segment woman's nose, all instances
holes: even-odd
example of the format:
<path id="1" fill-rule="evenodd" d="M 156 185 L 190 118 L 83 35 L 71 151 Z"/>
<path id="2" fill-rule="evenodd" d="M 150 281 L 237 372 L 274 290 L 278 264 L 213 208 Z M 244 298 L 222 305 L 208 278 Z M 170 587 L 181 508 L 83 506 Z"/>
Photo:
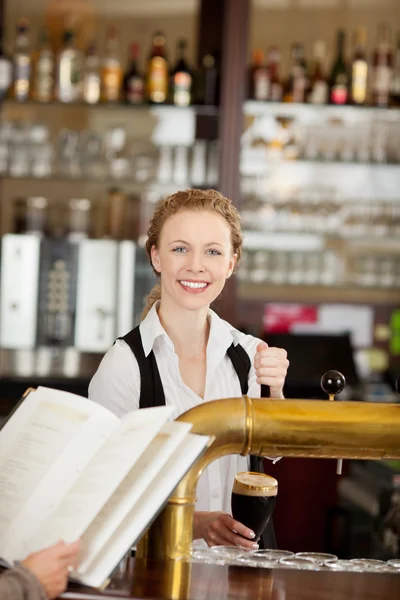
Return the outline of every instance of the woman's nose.
<path id="1" fill-rule="evenodd" d="M 192 254 L 189 260 L 188 261 L 187 268 L 192 272 L 197 273 L 205 271 L 201 255 L 198 255 Z"/>

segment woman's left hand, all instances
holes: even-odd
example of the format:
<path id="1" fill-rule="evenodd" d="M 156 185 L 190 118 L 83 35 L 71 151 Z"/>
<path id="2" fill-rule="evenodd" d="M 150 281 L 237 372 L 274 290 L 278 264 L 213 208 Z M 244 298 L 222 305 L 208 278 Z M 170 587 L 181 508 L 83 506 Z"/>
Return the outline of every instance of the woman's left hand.
<path id="1" fill-rule="evenodd" d="M 257 379 L 257 383 L 261 385 L 266 385 L 270 387 L 270 394 L 272 398 L 276 398 L 283 397 L 283 388 L 289 364 L 286 350 L 279 348 L 269 347 L 266 342 L 260 342 L 257 347 L 254 359 L 254 363 Z"/>

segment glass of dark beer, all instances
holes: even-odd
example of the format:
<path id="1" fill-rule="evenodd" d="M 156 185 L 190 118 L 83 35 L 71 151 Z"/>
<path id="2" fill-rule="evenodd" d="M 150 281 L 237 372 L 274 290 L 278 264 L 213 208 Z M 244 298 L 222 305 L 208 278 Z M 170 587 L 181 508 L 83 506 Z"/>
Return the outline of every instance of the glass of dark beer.
<path id="1" fill-rule="evenodd" d="M 243 472 L 236 475 L 233 486 L 231 504 L 233 518 L 248 527 L 255 533 L 255 537 L 254 541 L 258 542 L 272 515 L 276 503 L 276 499 L 278 488 L 278 483 L 276 479 L 266 474 L 251 472 Z"/>

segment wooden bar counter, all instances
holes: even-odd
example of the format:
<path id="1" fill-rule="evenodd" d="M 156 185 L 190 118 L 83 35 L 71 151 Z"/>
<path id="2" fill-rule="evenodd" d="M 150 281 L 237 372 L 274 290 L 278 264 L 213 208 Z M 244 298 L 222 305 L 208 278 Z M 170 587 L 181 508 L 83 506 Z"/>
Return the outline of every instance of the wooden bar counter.
<path id="1" fill-rule="evenodd" d="M 222 566 L 194 563 L 182 563 L 179 568 L 179 573 L 175 573 L 176 581 L 173 597 L 177 599 L 198 600 L 223 600 L 227 599 L 270 600 L 400 600 L 400 573 L 373 573 L 310 571 L 279 569 L 272 570 L 248 567 Z M 171 598 L 163 592 L 166 582 L 171 580 L 171 574 L 167 568 L 155 563 L 142 564 L 138 559 L 132 568 L 134 575 L 113 580 L 106 590 L 100 593 L 92 590 L 72 586 L 60 597 L 66 600 L 108 600 L 126 598 L 145 599 Z"/>

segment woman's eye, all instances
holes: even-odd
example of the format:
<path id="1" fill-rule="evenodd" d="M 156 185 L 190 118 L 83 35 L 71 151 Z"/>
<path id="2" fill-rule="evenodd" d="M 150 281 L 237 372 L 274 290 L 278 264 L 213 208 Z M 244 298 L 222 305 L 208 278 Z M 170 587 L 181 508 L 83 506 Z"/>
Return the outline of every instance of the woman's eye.
<path id="1" fill-rule="evenodd" d="M 207 252 L 209 253 L 207 254 L 214 255 L 221 255 L 221 252 L 217 250 L 213 249 L 209 249 Z"/>
<path id="2" fill-rule="evenodd" d="M 173 249 L 173 252 L 181 253 L 186 251 L 186 248 L 184 247 L 177 247 Z"/>

